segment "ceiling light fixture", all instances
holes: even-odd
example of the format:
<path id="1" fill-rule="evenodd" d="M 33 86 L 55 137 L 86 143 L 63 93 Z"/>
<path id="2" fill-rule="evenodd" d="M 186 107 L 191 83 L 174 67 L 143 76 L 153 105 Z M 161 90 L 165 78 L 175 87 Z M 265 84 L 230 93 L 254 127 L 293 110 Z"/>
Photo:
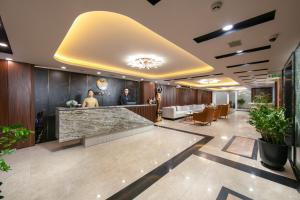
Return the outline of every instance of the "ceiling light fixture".
<path id="1" fill-rule="evenodd" d="M 66 67 L 64 66 L 62 66 L 61 69 L 66 69 Z"/>
<path id="2" fill-rule="evenodd" d="M 127 77 L 123 75 L 122 78 L 125 79 Z"/>
<path id="3" fill-rule="evenodd" d="M 243 50 L 237 50 L 236 53 L 239 54 L 243 52 Z"/>
<path id="4" fill-rule="evenodd" d="M 228 31 L 232 29 L 234 27 L 232 26 L 234 25 L 230 24 L 225 26 L 221 29 L 224 31 Z"/>
<path id="5" fill-rule="evenodd" d="M 3 47 L 7 47 L 9 46 L 5 43 L 0 43 L 0 46 Z"/>
<path id="6" fill-rule="evenodd" d="M 100 73 L 102 72 L 97 72 L 98 75 L 102 74 Z"/>
<path id="7" fill-rule="evenodd" d="M 139 80 L 144 81 L 144 79 L 142 78 Z"/>
<path id="8" fill-rule="evenodd" d="M 5 60 L 10 61 L 14 60 L 11 58 L 7 58 L 9 57 L 5 58 Z"/>
<path id="9" fill-rule="evenodd" d="M 133 56 L 129 56 L 127 60 L 127 65 L 131 66 L 130 67 L 142 69 L 150 69 L 157 68 L 163 64 L 165 62 L 164 59 L 155 55 L 135 55 Z"/>
<path id="10" fill-rule="evenodd" d="M 214 84 L 220 82 L 220 80 L 216 79 L 202 79 L 198 81 L 199 83 L 204 84 Z"/>

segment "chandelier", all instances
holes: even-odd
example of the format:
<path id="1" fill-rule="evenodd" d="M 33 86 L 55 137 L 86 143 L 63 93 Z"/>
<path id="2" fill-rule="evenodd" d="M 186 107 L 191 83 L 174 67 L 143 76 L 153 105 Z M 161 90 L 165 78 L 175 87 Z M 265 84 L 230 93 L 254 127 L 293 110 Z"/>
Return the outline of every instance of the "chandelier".
<path id="1" fill-rule="evenodd" d="M 164 62 L 163 58 L 153 55 L 138 55 L 134 56 L 130 56 L 127 61 L 127 65 L 134 68 L 145 69 L 150 69 L 157 68 L 163 64 Z"/>
<path id="2" fill-rule="evenodd" d="M 199 83 L 204 84 L 214 84 L 220 82 L 220 80 L 216 79 L 201 79 L 199 82 Z"/>

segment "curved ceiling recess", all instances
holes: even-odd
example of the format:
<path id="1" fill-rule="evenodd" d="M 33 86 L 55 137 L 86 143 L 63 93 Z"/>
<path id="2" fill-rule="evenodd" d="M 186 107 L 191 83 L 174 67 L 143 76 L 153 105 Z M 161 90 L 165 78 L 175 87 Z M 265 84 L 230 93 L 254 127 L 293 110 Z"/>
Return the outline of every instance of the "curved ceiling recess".
<path id="1" fill-rule="evenodd" d="M 235 86 L 239 85 L 239 83 L 228 77 L 225 77 L 224 75 L 224 77 L 199 79 L 194 79 L 186 81 L 177 81 L 176 84 L 192 87 L 200 88 L 207 87 L 212 87 L 229 86 Z"/>
<path id="2" fill-rule="evenodd" d="M 136 21 L 126 16 L 112 12 L 100 11 L 94 11 L 81 14 L 75 20 L 54 55 L 56 60 L 66 64 L 123 74 L 141 78 L 156 79 L 170 78 L 173 77 L 205 73 L 215 69 L 204 62 L 178 46 L 152 31 Z M 130 65 L 128 60 L 134 57 L 144 61 L 148 54 L 151 58 L 158 58 L 162 60 L 159 66 L 149 69 L 149 67 L 141 68 L 135 68 Z"/>

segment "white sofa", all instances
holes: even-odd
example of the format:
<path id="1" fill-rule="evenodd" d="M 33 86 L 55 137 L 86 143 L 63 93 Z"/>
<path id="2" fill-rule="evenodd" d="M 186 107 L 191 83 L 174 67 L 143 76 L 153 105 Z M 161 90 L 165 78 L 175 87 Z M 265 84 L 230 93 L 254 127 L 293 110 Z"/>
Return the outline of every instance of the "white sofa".
<path id="1" fill-rule="evenodd" d="M 193 112 L 201 112 L 204 110 L 205 106 L 204 104 L 192 104 L 194 105 L 177 106 L 163 107 L 162 110 L 162 117 L 167 119 L 171 119 L 173 120 L 181 118 L 186 116 L 188 113 Z"/>

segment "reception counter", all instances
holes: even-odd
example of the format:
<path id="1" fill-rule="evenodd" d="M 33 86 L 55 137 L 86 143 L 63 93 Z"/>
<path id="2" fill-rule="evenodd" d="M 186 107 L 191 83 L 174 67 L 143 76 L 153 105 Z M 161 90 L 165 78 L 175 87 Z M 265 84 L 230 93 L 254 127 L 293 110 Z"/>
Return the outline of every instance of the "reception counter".
<path id="1" fill-rule="evenodd" d="M 56 135 L 59 139 L 59 142 L 64 142 L 79 139 L 84 139 L 85 146 L 106 142 L 118 138 L 136 134 L 145 128 L 153 126 L 153 122 L 155 119 L 155 115 L 156 105 L 150 105 L 146 104 L 144 105 L 134 105 L 114 106 L 110 106 L 94 108 L 70 108 L 58 107 L 56 110 Z"/>

